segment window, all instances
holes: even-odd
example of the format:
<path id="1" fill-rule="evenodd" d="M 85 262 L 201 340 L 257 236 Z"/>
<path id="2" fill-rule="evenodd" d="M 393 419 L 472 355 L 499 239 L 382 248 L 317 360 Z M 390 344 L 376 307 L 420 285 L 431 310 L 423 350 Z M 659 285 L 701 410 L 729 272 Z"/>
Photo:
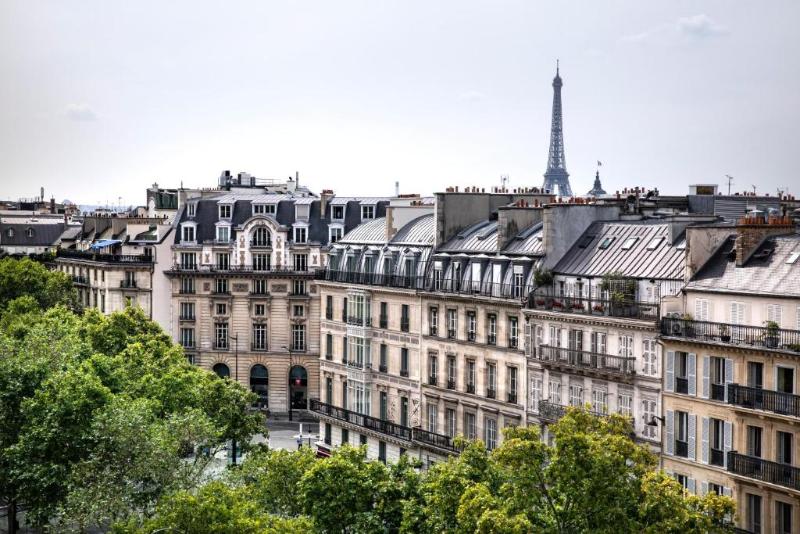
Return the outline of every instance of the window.
<path id="1" fill-rule="evenodd" d="M 388 395 L 386 391 L 381 391 L 379 398 L 379 418 L 384 421 L 388 419 Z"/>
<path id="2" fill-rule="evenodd" d="M 464 414 L 464 429 L 465 437 L 470 440 L 473 440 L 477 438 L 476 417 L 474 413 L 466 412 Z"/>
<path id="3" fill-rule="evenodd" d="M 253 350 L 267 350 L 267 326 L 262 323 L 254 323 L 252 329 L 253 327 L 253 341 L 252 339 L 253 346 Z"/>
<path id="4" fill-rule="evenodd" d="M 180 258 L 180 269 L 194 270 L 196 267 L 196 257 L 195 253 L 181 253 Z"/>
<path id="5" fill-rule="evenodd" d="M 758 458 L 762 458 L 762 439 L 763 429 L 760 427 L 749 425 L 747 427 L 747 455 Z"/>
<path id="6" fill-rule="evenodd" d="M 466 374 L 465 378 L 467 393 L 471 393 L 474 394 L 476 390 L 476 364 L 474 360 L 467 360 L 466 367 Z"/>
<path id="7" fill-rule="evenodd" d="M 324 428 L 324 443 L 330 446 L 332 442 L 331 437 L 331 431 L 332 427 L 329 423 L 325 423 Z"/>
<path id="8" fill-rule="evenodd" d="M 307 254 L 294 254 L 293 256 L 294 270 L 297 271 L 307 271 Z"/>
<path id="9" fill-rule="evenodd" d="M 400 425 L 404 426 L 408 426 L 408 397 L 401 397 L 400 408 Z"/>
<path id="10" fill-rule="evenodd" d="M 214 292 L 220 294 L 228 294 L 228 279 L 216 279 L 215 282 Z"/>
<path id="11" fill-rule="evenodd" d="M 214 348 L 220 350 L 224 350 L 228 348 L 228 322 L 219 322 L 215 324 L 215 339 Z"/>
<path id="12" fill-rule="evenodd" d="M 181 345 L 185 348 L 194 348 L 195 343 L 194 342 L 194 328 L 181 328 L 180 335 Z"/>
<path id="13" fill-rule="evenodd" d="M 442 270 L 442 262 L 437 261 L 435 264 L 433 274 L 433 280 L 434 282 L 433 287 L 434 291 L 440 291 L 442 288 L 443 271 Z"/>
<path id="14" fill-rule="evenodd" d="M 456 339 L 457 333 L 457 309 L 447 309 L 447 335 L 448 339 Z"/>
<path id="15" fill-rule="evenodd" d="M 456 436 L 456 410 L 451 408 L 446 408 L 445 413 L 445 429 L 446 435 L 452 438 Z"/>
<path id="16" fill-rule="evenodd" d="M 230 253 L 216 253 L 216 263 L 215 265 L 218 270 L 228 270 L 230 267 Z"/>
<path id="17" fill-rule="evenodd" d="M 433 306 L 429 308 L 429 319 L 428 323 L 429 329 L 429 335 L 436 336 L 438 332 L 438 307 Z"/>
<path id="18" fill-rule="evenodd" d="M 524 290 L 524 276 L 521 266 L 515 266 L 512 281 L 512 293 L 514 298 L 521 298 Z"/>
<path id="19" fill-rule="evenodd" d="M 305 333 L 306 333 L 304 324 L 292 324 L 292 350 L 297 351 L 305 351 Z"/>
<path id="20" fill-rule="evenodd" d="M 608 397 L 608 393 L 603 389 L 598 389 L 596 388 L 592 390 L 592 410 L 596 413 L 605 415 L 608 414 L 608 405 L 607 401 Z"/>
<path id="21" fill-rule="evenodd" d="M 781 501 L 775 501 L 776 509 L 775 515 L 776 523 L 776 532 L 779 534 L 790 534 L 793 532 L 792 527 L 793 523 L 792 518 L 793 515 L 792 510 L 792 505 Z"/>
<path id="22" fill-rule="evenodd" d="M 333 296 L 327 294 L 326 299 L 325 313 L 325 317 L 328 321 L 333 319 Z"/>
<path id="23" fill-rule="evenodd" d="M 658 374 L 656 343 L 654 339 L 647 338 L 643 340 L 642 360 L 643 358 L 643 374 L 650 376 L 657 376 Z"/>
<path id="24" fill-rule="evenodd" d="M 431 353 L 428 357 L 428 374 L 429 378 L 428 383 L 431 385 L 437 385 L 438 381 L 438 359 L 436 354 Z"/>
<path id="25" fill-rule="evenodd" d="M 724 445 L 725 437 L 725 426 L 724 421 L 714 418 L 710 418 L 704 422 L 704 427 L 707 423 L 708 429 L 704 428 L 704 434 L 708 431 L 709 447 L 709 452 L 708 461 L 711 465 L 724 466 L 725 462 L 725 449 Z"/>
<path id="26" fill-rule="evenodd" d="M 631 237 L 626 239 L 621 247 L 621 250 L 629 250 L 634 247 L 639 238 L 637 237 Z"/>
<path id="27" fill-rule="evenodd" d="M 497 420 L 490 418 L 484 418 L 485 428 L 485 445 L 488 450 L 493 450 L 497 445 Z"/>
<path id="28" fill-rule="evenodd" d="M 333 354 L 333 338 L 332 334 L 328 333 L 327 335 L 326 333 L 326 349 L 325 356 L 327 360 L 332 360 Z"/>
<path id="29" fill-rule="evenodd" d="M 778 366 L 776 369 L 776 390 L 783 393 L 794 394 L 794 368 Z"/>
<path id="30" fill-rule="evenodd" d="M 381 343 L 379 351 L 379 372 L 388 372 L 388 348 L 385 343 Z"/>
<path id="31" fill-rule="evenodd" d="M 230 238 L 230 226 L 217 226 L 217 236 L 216 238 L 218 242 L 225 243 L 229 242 Z"/>
<path id="32" fill-rule="evenodd" d="M 294 242 L 300 244 L 307 243 L 307 227 L 294 227 Z"/>
<path id="33" fill-rule="evenodd" d="M 746 517 L 747 530 L 752 533 L 761 533 L 762 529 L 762 500 L 761 496 L 747 493 L 746 496 Z"/>
<path id="34" fill-rule="evenodd" d="M 725 401 L 726 365 L 726 359 L 718 357 L 706 357 L 703 362 L 704 367 L 703 371 L 704 379 L 703 392 L 705 396 L 714 400 Z M 710 387 L 709 392 L 705 382 L 707 376 Z M 706 370 L 706 366 L 711 368 Z M 732 362 L 729 364 L 732 366 Z"/>
<path id="35" fill-rule="evenodd" d="M 340 220 L 344 219 L 344 206 L 340 205 L 334 205 L 336 206 L 332 206 L 332 219 L 336 220 Z"/>
<path id="36" fill-rule="evenodd" d="M 748 387 L 759 389 L 763 389 L 763 363 L 759 362 L 748 362 L 748 370 L 747 383 Z"/>
<path id="37" fill-rule="evenodd" d="M 252 263 L 254 271 L 267 271 L 271 269 L 271 260 L 269 254 L 260 253 L 256 253 L 252 255 Z"/>
<path id="38" fill-rule="evenodd" d="M 232 210 L 232 205 L 226 204 L 222 204 L 220 205 L 219 206 L 219 218 L 222 219 L 229 219 L 231 218 Z"/>
<path id="39" fill-rule="evenodd" d="M 694 319 L 701 321 L 709 321 L 709 300 L 707 299 L 695 298 L 695 310 Z"/>
<path id="40" fill-rule="evenodd" d="M 489 398 L 496 398 L 497 374 L 496 369 L 496 365 L 493 363 L 487 363 L 486 372 L 487 380 L 486 389 L 487 387 L 486 396 Z"/>
<path id="41" fill-rule="evenodd" d="M 793 437 L 792 433 L 779 431 L 776 434 L 776 443 L 777 447 L 776 454 L 776 461 L 781 464 L 792 465 L 792 460 L 793 456 L 792 451 L 793 441 Z"/>
<path id="42" fill-rule="evenodd" d="M 268 291 L 267 279 L 255 279 L 253 282 L 253 294 L 258 295 L 267 295 Z"/>
<path id="43" fill-rule="evenodd" d="M 507 389 L 508 393 L 508 402 L 513 403 L 517 403 L 518 376 L 518 369 L 515 367 L 507 367 L 507 371 L 506 371 L 508 379 Z"/>
<path id="44" fill-rule="evenodd" d="M 271 235 L 268 229 L 262 226 L 263 227 L 257 227 L 253 232 L 251 243 L 251 247 L 267 247 L 271 246 Z"/>
<path id="45" fill-rule="evenodd" d="M 663 235 L 662 237 L 656 237 L 651 240 L 647 247 L 647 250 L 650 251 L 654 250 L 661 244 L 664 239 Z"/>
<path id="46" fill-rule="evenodd" d="M 473 311 L 467 311 L 467 340 L 473 343 L 476 339 L 477 324 L 476 313 Z"/>
<path id="47" fill-rule="evenodd" d="M 497 316 L 494 314 L 489 314 L 487 317 L 487 344 L 492 345 L 496 345 L 497 327 Z"/>
<path id="48" fill-rule="evenodd" d="M 386 451 L 386 443 L 383 441 L 379 441 L 378 460 L 383 463 L 385 464 L 387 460 Z"/>
<path id="49" fill-rule="evenodd" d="M 401 368 L 400 372 L 401 376 L 405 377 L 409 377 L 409 366 L 408 349 L 404 347 L 401 350 Z"/>
<path id="50" fill-rule="evenodd" d="M 541 376 L 537 375 L 532 377 L 531 376 L 530 395 L 530 405 L 531 409 L 534 413 L 538 413 L 539 409 L 539 403 L 542 399 L 543 389 L 543 381 Z"/>
<path id="51" fill-rule="evenodd" d="M 373 219 L 374 217 L 375 210 L 375 206 L 371 205 L 365 205 L 361 207 L 361 213 L 362 219 Z"/>
<path id="52" fill-rule="evenodd" d="M 632 392 L 628 391 L 619 391 L 617 399 L 617 411 L 622 415 L 628 417 L 632 417 L 633 413 L 632 409 L 633 407 L 633 397 Z"/>
<path id="53" fill-rule="evenodd" d="M 409 315 L 409 307 L 406 303 L 401 306 L 401 318 L 400 327 L 401 331 L 405 332 L 409 332 L 410 324 L 409 325 L 410 320 Z"/>
<path id="54" fill-rule="evenodd" d="M 217 303 L 215 307 L 215 315 L 219 315 L 222 316 L 227 315 L 227 307 L 226 303 Z"/>
<path id="55" fill-rule="evenodd" d="M 634 338 L 630 336 L 618 336 L 618 355 L 623 358 L 634 358 Z"/>
<path id="56" fill-rule="evenodd" d="M 185 278 L 181 278 L 181 282 L 180 291 L 181 294 L 195 294 L 194 279 L 190 278 L 183 277 Z"/>
<path id="57" fill-rule="evenodd" d="M 195 304 L 192 302 L 181 302 L 180 307 L 180 319 L 185 320 L 193 320 L 195 317 Z"/>
<path id="58" fill-rule="evenodd" d="M 187 213 L 188 217 L 194 217 L 196 212 L 196 204 L 194 203 L 191 203 L 187 204 Z"/>
<path id="59" fill-rule="evenodd" d="M 345 445 L 349 444 L 349 430 L 345 428 L 341 428 L 341 445 Z"/>
<path id="60" fill-rule="evenodd" d="M 583 407 L 584 403 L 584 387 L 580 384 L 570 384 L 568 392 L 569 394 L 569 405 L 576 407 Z"/>
<path id="61" fill-rule="evenodd" d="M 616 237 L 606 237 L 601 240 L 601 241 L 598 247 L 598 249 L 603 250 L 608 249 L 614 241 Z"/>
<path id="62" fill-rule="evenodd" d="M 560 380 L 551 380 L 549 383 L 549 402 L 553 404 L 560 405 L 561 403 L 561 384 Z"/>
<path id="63" fill-rule="evenodd" d="M 293 316 L 296 317 L 304 317 L 304 306 L 302 305 L 294 305 L 293 308 Z"/>
<path id="64" fill-rule="evenodd" d="M 674 355 L 675 392 L 685 394 L 690 394 L 690 383 L 689 376 L 690 366 L 689 355 L 684 352 L 675 352 Z M 694 369 L 691 369 L 691 375 L 694 376 Z"/>
<path id="65" fill-rule="evenodd" d="M 195 225 L 182 225 L 182 242 L 195 242 Z"/>
<path id="66" fill-rule="evenodd" d="M 340 227 L 329 227 L 329 239 L 330 243 L 334 243 L 338 241 L 342 238 L 343 233 L 343 229 Z"/>
<path id="67" fill-rule="evenodd" d="M 689 435 L 689 414 L 686 412 L 676 411 L 674 415 L 675 419 L 675 456 L 688 457 Z"/>
<path id="68" fill-rule="evenodd" d="M 295 279 L 297 280 L 293 280 L 293 295 L 306 295 L 306 287 L 305 280 L 299 280 Z"/>
<path id="69" fill-rule="evenodd" d="M 427 406 L 427 428 L 429 432 L 433 433 L 437 433 L 437 424 L 438 407 L 434 404 L 429 403 Z"/>
<path id="70" fill-rule="evenodd" d="M 508 318 L 509 322 L 508 342 L 508 346 L 512 348 L 517 348 L 519 339 L 518 322 L 518 318 L 514 316 Z"/>
<path id="71" fill-rule="evenodd" d="M 653 399 L 642 399 L 642 414 L 644 423 L 643 428 L 643 436 L 652 439 L 657 439 L 658 429 L 657 424 L 653 425 L 649 423 L 655 423 L 657 401 Z"/>

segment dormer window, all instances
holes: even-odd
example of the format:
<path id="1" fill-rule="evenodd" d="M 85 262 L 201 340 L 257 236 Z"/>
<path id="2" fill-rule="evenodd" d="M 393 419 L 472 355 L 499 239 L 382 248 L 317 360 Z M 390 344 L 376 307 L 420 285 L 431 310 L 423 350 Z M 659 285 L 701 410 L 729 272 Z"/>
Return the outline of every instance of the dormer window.
<path id="1" fill-rule="evenodd" d="M 223 204 L 219 206 L 219 218 L 222 219 L 230 219 L 232 215 L 232 205 L 228 204 Z"/>
<path id="2" fill-rule="evenodd" d="M 12 238 L 14 237 L 15 233 L 13 229 L 9 228 L 6 233 L 7 237 Z"/>
<path id="3" fill-rule="evenodd" d="M 340 240 L 343 234 L 343 231 L 341 227 L 331 227 L 329 230 L 329 242 L 334 243 Z"/>
<path id="4" fill-rule="evenodd" d="M 194 217 L 196 212 L 196 204 L 194 203 L 191 203 L 187 204 L 187 213 L 188 217 Z"/>
<path id="5" fill-rule="evenodd" d="M 332 219 L 335 220 L 343 220 L 344 218 L 344 206 L 338 205 L 334 205 L 336 206 L 332 206 Z"/>
<path id="6" fill-rule="evenodd" d="M 33 238 L 35 234 L 34 229 L 29 227 L 29 228 L 26 229 L 26 236 L 29 238 Z"/>
<path id="7" fill-rule="evenodd" d="M 195 227 L 192 225 L 187 226 L 185 224 L 182 228 L 182 242 L 195 242 Z"/>
<path id="8" fill-rule="evenodd" d="M 365 205 L 361 207 L 361 214 L 363 220 L 369 219 L 373 219 L 375 215 L 375 205 Z"/>
<path id="9" fill-rule="evenodd" d="M 310 208 L 310 204 L 295 204 L 295 214 L 297 220 L 308 220 L 309 218 Z"/>
<path id="10" fill-rule="evenodd" d="M 230 226 L 217 226 L 217 241 L 220 242 L 225 243 L 229 242 L 230 238 Z"/>
<path id="11" fill-rule="evenodd" d="M 298 227 L 294 229 L 294 243 L 307 243 L 307 227 Z"/>

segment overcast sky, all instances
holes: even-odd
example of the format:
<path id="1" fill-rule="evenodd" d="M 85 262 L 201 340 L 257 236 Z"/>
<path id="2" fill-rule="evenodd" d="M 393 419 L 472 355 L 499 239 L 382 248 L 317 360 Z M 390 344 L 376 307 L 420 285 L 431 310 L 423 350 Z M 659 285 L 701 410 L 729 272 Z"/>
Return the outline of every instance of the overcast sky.
<path id="1" fill-rule="evenodd" d="M 246 171 L 263 178 L 284 178 L 299 170 L 301 182 L 316 191 L 326 187 L 347 195 L 391 195 L 398 180 L 403 192 L 433 193 L 451 185 L 498 186 L 501 174 L 510 176 L 510 187 L 541 185 L 546 165 L 555 61 L 561 58 L 566 158 L 573 191 L 584 194 L 591 187 L 597 160 L 602 160 L 601 178 L 608 192 L 627 186 L 659 187 L 662 192 L 685 193 L 689 183 L 724 183 L 724 174 L 734 175 L 734 189 L 775 193 L 776 187 L 787 186 L 800 195 L 797 161 L 800 142 L 800 1 L 545 2 L 523 1 L 208 1 L 0 0 L 0 198 L 37 195 L 40 185 L 59 200 L 144 204 L 146 187 L 155 181 L 166 186 L 213 186 L 221 170 Z"/>

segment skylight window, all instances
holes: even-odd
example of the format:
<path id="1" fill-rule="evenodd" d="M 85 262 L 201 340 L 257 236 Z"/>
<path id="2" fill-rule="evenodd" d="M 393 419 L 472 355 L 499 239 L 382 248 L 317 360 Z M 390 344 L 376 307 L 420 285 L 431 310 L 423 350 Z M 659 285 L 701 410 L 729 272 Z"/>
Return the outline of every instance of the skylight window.
<path id="1" fill-rule="evenodd" d="M 800 252 L 792 252 L 785 262 L 788 264 L 795 264 L 800 256 Z"/>
<path id="2" fill-rule="evenodd" d="M 638 237 L 631 237 L 627 239 L 626 239 L 621 248 L 623 250 L 629 250 L 635 245 L 638 240 Z"/>
<path id="3" fill-rule="evenodd" d="M 588 235 L 584 237 L 583 238 L 579 244 L 579 248 L 587 248 L 591 243 L 595 237 L 594 235 Z"/>
<path id="4" fill-rule="evenodd" d="M 663 236 L 659 236 L 652 239 L 648 245 L 647 248 L 648 251 L 654 250 L 663 242 L 664 238 Z"/>
<path id="5" fill-rule="evenodd" d="M 614 241 L 616 237 L 605 237 L 600 243 L 597 249 L 604 250 L 608 248 L 609 248 Z"/>

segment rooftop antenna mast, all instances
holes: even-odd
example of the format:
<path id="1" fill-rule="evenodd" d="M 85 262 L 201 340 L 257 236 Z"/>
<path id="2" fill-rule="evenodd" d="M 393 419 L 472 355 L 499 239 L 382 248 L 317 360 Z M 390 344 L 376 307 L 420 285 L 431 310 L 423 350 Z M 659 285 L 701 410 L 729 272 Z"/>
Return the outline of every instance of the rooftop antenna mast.
<path id="1" fill-rule="evenodd" d="M 508 184 L 509 179 L 509 175 L 501 175 L 500 180 L 501 178 L 501 185 L 502 189 L 505 189 L 507 184 Z"/>
<path id="2" fill-rule="evenodd" d="M 728 196 L 730 196 L 731 192 L 731 186 L 733 182 L 733 177 L 730 175 L 726 174 L 725 176 L 726 176 L 728 183 Z"/>

